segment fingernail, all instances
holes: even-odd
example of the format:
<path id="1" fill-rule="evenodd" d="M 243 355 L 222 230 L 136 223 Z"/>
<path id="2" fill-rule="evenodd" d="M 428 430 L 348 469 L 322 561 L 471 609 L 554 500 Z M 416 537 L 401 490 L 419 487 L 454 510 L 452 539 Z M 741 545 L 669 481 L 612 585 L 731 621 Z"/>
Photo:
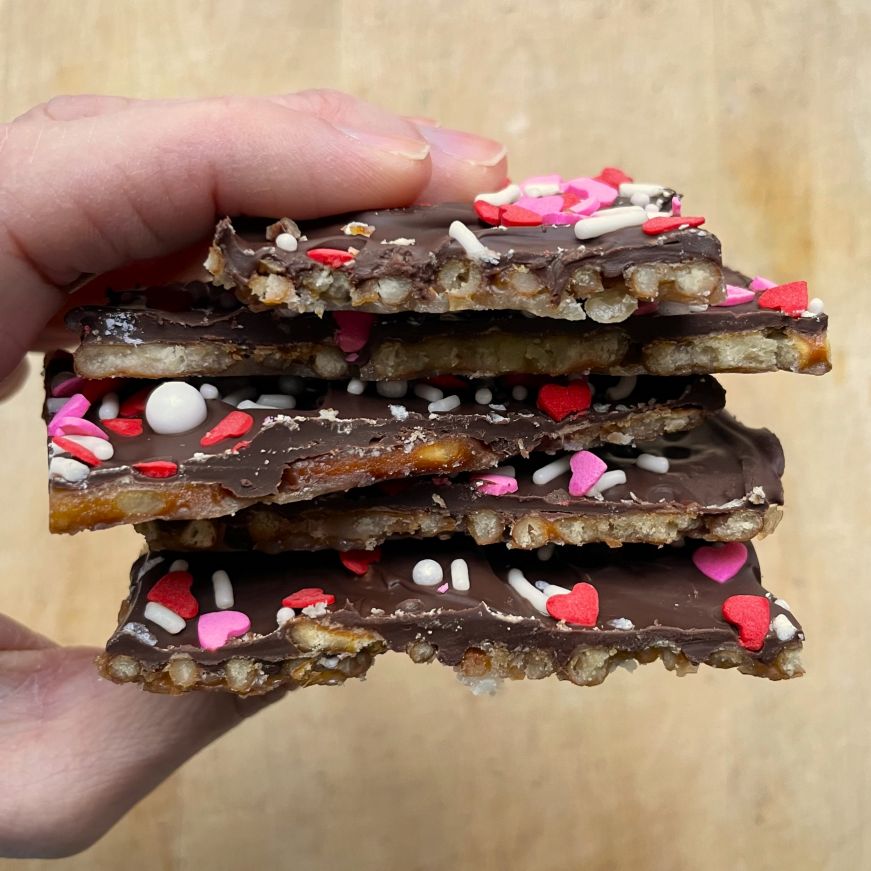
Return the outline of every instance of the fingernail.
<path id="1" fill-rule="evenodd" d="M 425 159 L 431 150 L 429 144 L 423 140 L 387 135 L 357 128 L 333 124 L 335 128 L 347 136 L 370 147 L 412 160 L 419 161 Z"/>
<path id="2" fill-rule="evenodd" d="M 408 116 L 403 116 L 406 120 L 416 125 L 420 125 L 432 127 L 440 127 L 441 125 L 438 120 L 427 116 L 418 116 L 406 115 Z"/>
<path id="3" fill-rule="evenodd" d="M 495 166 L 505 157 L 507 150 L 505 146 L 497 141 L 461 131 L 446 128 L 429 126 L 421 124 L 418 128 L 422 136 L 430 143 L 433 148 L 456 159 L 478 166 L 487 167 Z"/>

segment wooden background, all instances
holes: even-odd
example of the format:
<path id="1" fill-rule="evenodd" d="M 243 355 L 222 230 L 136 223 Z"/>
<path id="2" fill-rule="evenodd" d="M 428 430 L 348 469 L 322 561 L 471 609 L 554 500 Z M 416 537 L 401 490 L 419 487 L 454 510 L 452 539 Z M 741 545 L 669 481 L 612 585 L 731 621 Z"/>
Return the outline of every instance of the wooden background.
<path id="1" fill-rule="evenodd" d="M 806 277 L 833 317 L 834 372 L 822 379 L 787 374 L 726 378 L 732 408 L 749 424 L 770 426 L 783 438 L 787 453 L 788 514 L 776 535 L 761 546 L 769 586 L 790 601 L 807 630 L 806 678 L 781 685 L 717 671 L 679 680 L 656 667 L 615 675 L 602 688 L 587 690 L 553 682 L 512 685 L 493 698 L 474 698 L 445 670 L 385 657 L 364 684 L 299 692 L 212 746 L 169 780 L 86 854 L 59 863 L 25 862 L 15 868 L 304 869 L 653 869 L 855 869 L 871 867 L 869 754 L 871 750 L 871 685 L 866 658 L 871 610 L 868 486 L 868 277 L 871 265 L 871 20 L 857 2 L 618 0 L 463 2 L 459 0 L 311 0 L 307 2 L 203 0 L 0 0 L 0 118 L 8 119 L 56 93 L 103 92 L 143 96 L 275 92 L 314 86 L 343 88 L 405 113 L 425 115 L 507 140 L 515 176 L 552 170 L 574 175 L 620 164 L 641 179 L 673 183 L 722 239 L 730 262 L 784 280 Z M 53 540 L 46 532 L 45 472 L 37 384 L 33 382 L 0 412 L 3 450 L 0 609 L 63 641 L 100 644 L 111 629 L 137 539 L 125 529 Z"/>

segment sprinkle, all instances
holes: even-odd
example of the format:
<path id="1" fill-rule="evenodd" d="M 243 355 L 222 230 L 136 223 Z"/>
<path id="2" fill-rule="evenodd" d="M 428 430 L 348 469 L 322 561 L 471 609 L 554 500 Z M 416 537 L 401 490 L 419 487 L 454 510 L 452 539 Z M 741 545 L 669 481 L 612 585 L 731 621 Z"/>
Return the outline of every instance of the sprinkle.
<path id="1" fill-rule="evenodd" d="M 429 402 L 441 400 L 444 396 L 444 392 L 436 386 L 424 383 L 416 383 L 413 388 L 414 395 Z"/>
<path id="2" fill-rule="evenodd" d="M 665 189 L 661 184 L 622 182 L 619 187 L 619 193 L 621 197 L 630 198 L 635 194 L 645 194 L 649 197 L 653 197 L 661 195 Z"/>
<path id="3" fill-rule="evenodd" d="M 400 421 L 403 421 L 407 419 L 409 415 L 407 408 L 403 405 L 395 404 L 390 404 L 388 407 L 393 418 Z"/>
<path id="4" fill-rule="evenodd" d="M 523 209 L 538 214 L 543 220 L 546 215 L 560 213 L 563 207 L 564 199 L 562 195 L 550 195 L 538 197 L 524 197 L 519 200 L 513 208 Z"/>
<path id="5" fill-rule="evenodd" d="M 159 626 L 167 632 L 173 635 L 177 634 L 183 630 L 187 624 L 185 620 L 178 615 L 161 604 L 154 602 L 148 602 L 144 609 L 143 615 L 145 619 Z"/>
<path id="6" fill-rule="evenodd" d="M 785 614 L 780 614 L 775 617 L 771 623 L 770 628 L 775 634 L 779 641 L 788 641 L 795 637 L 797 632 L 797 628 Z"/>
<path id="7" fill-rule="evenodd" d="M 777 605 L 783 609 L 791 612 L 792 610 L 790 606 L 787 601 L 777 597 L 774 601 L 774 604 Z"/>
<path id="8" fill-rule="evenodd" d="M 615 629 L 628 631 L 634 629 L 634 625 L 631 620 L 622 617 L 620 618 L 616 618 L 608 621 L 607 625 Z"/>
<path id="9" fill-rule="evenodd" d="M 101 420 L 117 418 L 119 411 L 119 401 L 117 393 L 111 392 L 105 395 L 98 410 L 98 418 Z"/>
<path id="10" fill-rule="evenodd" d="M 612 214 L 606 212 L 602 214 L 598 213 L 590 217 L 582 219 L 575 224 L 574 231 L 576 238 L 582 241 L 592 239 L 613 231 L 644 224 L 648 220 L 645 212 L 642 208 L 630 207 L 636 210 L 632 213 Z"/>
<path id="11" fill-rule="evenodd" d="M 364 382 L 358 378 L 351 378 L 348 382 L 346 389 L 347 393 L 354 395 L 360 395 L 364 393 L 366 386 L 365 382 Z"/>
<path id="12" fill-rule="evenodd" d="M 293 375 L 281 375 L 278 380 L 278 385 L 281 392 L 293 396 L 297 396 L 304 391 L 305 383 L 301 377 Z"/>
<path id="13" fill-rule="evenodd" d="M 206 419 L 208 411 L 205 401 L 199 390 L 186 382 L 170 381 L 161 384 L 149 394 L 144 410 L 145 418 L 153 431 L 159 434 L 180 434 L 188 432 L 201 425 Z"/>
<path id="14" fill-rule="evenodd" d="M 78 418 L 83 418 L 89 409 L 91 404 L 87 398 L 82 394 L 78 393 L 68 399 L 55 414 L 53 418 L 49 421 L 47 429 L 49 435 L 55 435 L 62 420 L 69 417 Z"/>
<path id="15" fill-rule="evenodd" d="M 499 254 L 483 245 L 473 231 L 461 221 L 454 221 L 449 225 L 448 235 L 460 244 L 466 254 L 471 260 L 493 264 L 499 261 Z"/>
<path id="16" fill-rule="evenodd" d="M 376 548 L 370 551 L 362 550 L 351 550 L 338 553 L 340 560 L 346 569 L 357 575 L 366 575 L 370 565 L 377 562 L 381 559 L 381 552 L 380 548 Z"/>
<path id="17" fill-rule="evenodd" d="M 230 393 L 223 397 L 223 402 L 233 406 L 238 406 L 239 403 L 246 400 L 253 400 L 257 395 L 257 390 L 253 387 L 244 387 Z"/>
<path id="18" fill-rule="evenodd" d="M 436 561 L 432 559 L 423 559 L 415 564 L 412 570 L 412 579 L 414 583 L 420 586 L 437 586 L 441 584 L 443 580 L 443 571 L 441 565 Z"/>
<path id="19" fill-rule="evenodd" d="M 617 383 L 613 385 L 606 390 L 606 395 L 608 399 L 616 402 L 627 398 L 634 391 L 637 381 L 637 376 L 624 376 L 619 379 Z"/>
<path id="20" fill-rule="evenodd" d="M 698 216 L 660 216 L 650 218 L 643 223 L 642 228 L 643 232 L 649 235 L 657 235 L 676 230 L 683 230 L 697 227 L 705 223 L 705 218 Z"/>
<path id="21" fill-rule="evenodd" d="M 347 264 L 354 260 L 354 255 L 349 252 L 338 249 L 324 248 L 315 248 L 307 251 L 306 254 L 312 260 L 330 268 L 338 268 Z"/>
<path id="22" fill-rule="evenodd" d="M 483 387 L 476 390 L 474 397 L 476 404 L 487 405 L 493 400 L 493 393 L 489 388 Z"/>
<path id="23" fill-rule="evenodd" d="M 371 237 L 376 228 L 370 224 L 358 221 L 351 221 L 343 226 L 341 230 L 344 235 L 357 236 Z"/>
<path id="24" fill-rule="evenodd" d="M 677 195 L 673 195 L 671 203 L 671 211 L 673 216 L 680 216 L 682 208 L 682 199 Z"/>
<path id="25" fill-rule="evenodd" d="M 781 311 L 793 317 L 799 316 L 808 307 L 808 290 L 806 281 L 796 281 L 766 289 L 759 295 L 757 302 L 760 308 Z"/>
<path id="26" fill-rule="evenodd" d="M 246 412 L 237 410 L 229 413 L 200 439 L 200 444 L 205 447 L 214 445 L 227 438 L 238 438 L 246 434 L 253 427 L 254 420 L 252 416 Z"/>
<path id="27" fill-rule="evenodd" d="M 292 233 L 281 233 L 275 238 L 274 243 L 276 247 L 287 252 L 295 252 L 298 248 L 298 240 Z"/>
<path id="28" fill-rule="evenodd" d="M 335 340 L 341 350 L 346 353 L 357 352 L 364 348 L 369 339 L 371 331 L 376 319 L 375 314 L 357 311 L 334 311 L 333 318 L 337 325 Z"/>
<path id="29" fill-rule="evenodd" d="M 205 383 L 199 386 L 199 391 L 203 398 L 207 400 L 211 400 L 218 399 L 220 395 L 216 386 L 208 383 Z"/>
<path id="30" fill-rule="evenodd" d="M 631 195 L 630 200 L 631 204 L 637 206 L 646 207 L 650 202 L 650 197 L 647 193 L 641 192 L 636 192 Z M 656 208 L 655 204 L 653 208 Z"/>
<path id="31" fill-rule="evenodd" d="M 461 591 L 468 591 L 470 588 L 470 580 L 468 564 L 464 559 L 453 559 L 450 565 L 451 579 L 451 584 L 454 590 Z"/>
<path id="32" fill-rule="evenodd" d="M 764 596 L 742 595 L 728 597 L 722 604 L 722 614 L 725 620 L 738 628 L 739 642 L 745 648 L 755 651 L 761 650 L 768 632 L 770 623 L 770 601 Z"/>
<path id="33" fill-rule="evenodd" d="M 141 419 L 137 418 L 116 418 L 102 421 L 103 426 L 118 435 L 125 437 L 133 437 L 141 435 L 143 431 L 143 424 Z"/>
<path id="34" fill-rule="evenodd" d="M 570 456 L 570 467 L 572 474 L 568 487 L 570 495 L 578 497 L 589 495 L 593 489 L 603 477 L 608 465 L 595 454 L 589 451 L 580 451 Z"/>
<path id="35" fill-rule="evenodd" d="M 560 193 L 561 183 L 553 182 L 548 183 L 536 183 L 523 185 L 523 192 L 527 198 L 544 198 L 553 196 Z"/>
<path id="36" fill-rule="evenodd" d="M 446 582 L 437 587 L 437 592 L 442 593 L 446 593 L 449 588 L 450 585 Z"/>
<path id="37" fill-rule="evenodd" d="M 84 435 L 106 440 L 108 437 L 106 433 L 95 424 L 85 419 L 73 417 L 64 417 L 59 422 L 55 430 L 55 434 L 60 435 Z"/>
<path id="38" fill-rule="evenodd" d="M 148 592 L 146 597 L 148 602 L 153 602 L 161 605 L 184 619 L 190 619 L 196 616 L 199 611 L 198 602 L 191 592 L 193 577 L 187 570 L 187 563 L 184 569 L 175 568 L 176 563 L 170 566 L 170 571 L 159 579 Z"/>
<path id="39" fill-rule="evenodd" d="M 296 407 L 296 401 L 295 397 L 285 394 L 261 394 L 257 399 L 257 404 L 262 407 L 278 409 L 292 409 Z"/>
<path id="40" fill-rule="evenodd" d="M 58 442 L 61 437 L 65 442 L 72 442 L 84 448 L 92 454 L 99 460 L 106 460 L 111 459 L 114 454 L 114 449 L 111 443 L 107 440 L 90 436 L 74 435 L 58 437 L 52 441 Z"/>
<path id="41" fill-rule="evenodd" d="M 67 401 L 67 398 L 63 397 L 47 397 L 45 404 L 47 410 L 52 416 L 58 412 L 64 405 Z"/>
<path id="42" fill-rule="evenodd" d="M 157 638 L 148 629 L 144 624 L 137 622 L 131 622 L 126 624 L 119 630 L 121 634 L 126 634 L 131 636 L 142 644 L 152 647 L 157 645 Z"/>
<path id="43" fill-rule="evenodd" d="M 748 557 L 747 547 L 741 542 L 730 542 L 723 544 L 698 547 L 692 554 L 692 560 L 697 569 L 707 577 L 719 583 L 726 583 L 734 578 L 744 566 Z"/>
<path id="44" fill-rule="evenodd" d="M 510 587 L 520 596 L 528 602 L 541 614 L 546 616 L 548 614 L 547 605 L 547 597 L 539 590 L 529 582 L 522 571 L 516 568 L 511 568 L 508 573 L 507 580 Z"/>
<path id="45" fill-rule="evenodd" d="M 569 589 L 556 585 L 550 583 L 546 581 L 537 581 L 535 586 L 543 592 L 545 596 L 549 597 L 555 595 L 566 595 L 572 593 Z"/>
<path id="46" fill-rule="evenodd" d="M 480 193 L 475 198 L 475 202 L 483 202 L 493 206 L 500 206 L 509 205 L 517 201 L 521 195 L 521 189 L 519 185 L 515 184 L 508 184 L 507 186 L 495 192 L 489 193 Z"/>
<path id="47" fill-rule="evenodd" d="M 751 281 L 749 285 L 749 289 L 757 292 L 777 286 L 777 283 L 767 278 L 760 276 L 755 276 Z"/>
<path id="48" fill-rule="evenodd" d="M 512 389 L 511 393 L 514 400 L 521 401 L 527 399 L 528 395 L 528 388 L 523 385 L 515 385 Z"/>
<path id="49" fill-rule="evenodd" d="M 216 650 L 224 646 L 229 639 L 242 636 L 250 630 L 251 626 L 250 618 L 244 612 L 229 610 L 201 614 L 197 622 L 197 629 L 199 644 L 205 650 Z"/>
<path id="50" fill-rule="evenodd" d="M 532 474 L 532 480 L 535 485 L 541 486 L 549 483 L 569 471 L 571 462 L 571 457 L 567 455 L 542 466 Z"/>
<path id="51" fill-rule="evenodd" d="M 550 543 L 537 549 L 536 554 L 538 559 L 544 562 L 548 561 L 553 557 L 555 550 L 555 544 Z"/>
<path id="52" fill-rule="evenodd" d="M 86 464 L 91 467 L 96 467 L 102 464 L 100 459 L 86 447 L 73 440 L 74 436 L 70 437 L 56 436 L 52 440 L 52 444 L 56 446 L 62 451 L 70 454 L 76 459 Z M 97 443 L 100 439 L 92 439 Z"/>
<path id="53" fill-rule="evenodd" d="M 428 411 L 431 413 L 449 412 L 457 408 L 461 405 L 461 400 L 458 395 L 454 394 L 428 404 Z"/>
<path id="54" fill-rule="evenodd" d="M 669 461 L 666 457 L 653 455 L 648 453 L 641 453 L 636 460 L 636 465 L 643 470 L 658 474 L 664 474 L 668 472 L 670 466 Z"/>
<path id="55" fill-rule="evenodd" d="M 335 596 L 326 592 L 321 588 L 303 588 L 284 598 L 282 601 L 283 606 L 296 609 L 303 608 L 321 603 L 328 605 L 335 603 Z"/>
<path id="56" fill-rule="evenodd" d="M 276 612 L 276 621 L 278 626 L 280 627 L 292 620 L 296 616 L 293 608 L 283 607 Z"/>
<path id="57" fill-rule="evenodd" d="M 824 309 L 824 304 L 822 300 L 818 298 L 812 298 L 808 304 L 806 311 L 815 316 L 823 313 Z"/>
<path id="58" fill-rule="evenodd" d="M 500 496 L 516 492 L 518 488 L 518 484 L 516 479 L 507 475 L 489 474 L 472 475 L 472 481 L 480 492 L 485 495 L 492 496 Z"/>
<path id="59" fill-rule="evenodd" d="M 484 201 L 478 200 L 474 202 L 473 207 L 479 219 L 484 223 L 493 226 L 499 226 L 501 223 L 502 207 L 490 204 Z"/>
<path id="60" fill-rule="evenodd" d="M 189 567 L 188 561 L 181 559 L 175 559 L 171 564 L 169 570 L 170 572 L 183 571 L 188 571 Z"/>
<path id="61" fill-rule="evenodd" d="M 538 226 L 543 223 L 542 216 L 536 212 L 523 208 L 516 204 L 512 204 L 504 209 L 501 213 L 500 218 L 501 224 L 508 227 L 519 226 Z"/>
<path id="62" fill-rule="evenodd" d="M 560 422 L 567 417 L 587 410 L 591 404 L 592 395 L 589 387 L 585 380 L 576 380 L 567 385 L 551 384 L 545 384 L 540 388 L 536 402 L 538 408 L 556 422 Z"/>
<path id="63" fill-rule="evenodd" d="M 591 496 L 596 496 L 613 487 L 625 484 L 627 479 L 625 471 L 621 470 L 614 470 L 604 473 L 594 487 L 589 490 L 586 495 Z"/>
<path id="64" fill-rule="evenodd" d="M 139 417 L 144 413 L 149 396 L 152 391 L 152 387 L 145 387 L 126 398 L 120 405 L 119 416 L 124 418 L 131 417 Z"/>
<path id="65" fill-rule="evenodd" d="M 217 570 L 212 575 L 212 580 L 215 604 L 218 609 L 225 610 L 233 607 L 234 603 L 234 592 L 232 584 L 226 570 Z"/>
<path id="66" fill-rule="evenodd" d="M 594 179 L 618 190 L 620 185 L 625 182 L 631 182 L 634 180 L 620 169 L 613 167 L 605 167 L 598 176 Z"/>
<path id="67" fill-rule="evenodd" d="M 728 307 L 743 304 L 755 300 L 756 296 L 754 292 L 746 288 L 734 285 L 725 285 L 726 294 L 726 298 L 720 302 L 715 304 L 718 307 Z"/>
<path id="68" fill-rule="evenodd" d="M 380 244 L 387 245 L 410 246 L 414 246 L 416 242 L 415 238 L 400 237 L 390 240 L 381 239 Z"/>
<path id="69" fill-rule="evenodd" d="M 574 585 L 571 591 L 561 595 L 551 595 L 546 600 L 546 610 L 555 619 L 574 625 L 593 627 L 597 623 L 599 611 L 599 597 L 596 588 L 588 583 L 579 583 Z"/>
<path id="70" fill-rule="evenodd" d="M 178 465 L 171 461 L 156 460 L 136 463 L 132 465 L 133 470 L 146 477 L 159 479 L 173 477 L 178 472 Z"/>
<path id="71" fill-rule="evenodd" d="M 400 398 L 406 395 L 408 387 L 407 381 L 402 380 L 398 381 L 384 381 L 376 383 L 376 392 L 383 397 L 388 398 Z"/>
<path id="72" fill-rule="evenodd" d="M 83 383 L 84 379 L 78 378 L 72 371 L 62 371 L 55 374 L 51 379 L 49 383 L 50 393 L 52 397 L 67 397 L 76 392 L 79 392 L 77 388 L 79 383 Z M 64 390 L 68 384 L 70 390 Z"/>
<path id="73" fill-rule="evenodd" d="M 312 618 L 318 618 L 324 616 L 328 610 L 328 605 L 324 600 L 311 605 L 309 605 L 302 608 L 302 614 Z"/>
<path id="74" fill-rule="evenodd" d="M 566 182 L 563 187 L 564 193 L 574 193 L 582 198 L 595 197 L 605 207 L 611 206 L 618 196 L 617 190 L 612 186 L 597 179 L 586 177 L 580 177 Z"/>
<path id="75" fill-rule="evenodd" d="M 49 465 L 49 476 L 53 478 L 60 478 L 70 483 L 78 483 L 85 480 L 89 474 L 89 466 L 77 460 L 70 458 L 57 456 L 51 459 Z"/>

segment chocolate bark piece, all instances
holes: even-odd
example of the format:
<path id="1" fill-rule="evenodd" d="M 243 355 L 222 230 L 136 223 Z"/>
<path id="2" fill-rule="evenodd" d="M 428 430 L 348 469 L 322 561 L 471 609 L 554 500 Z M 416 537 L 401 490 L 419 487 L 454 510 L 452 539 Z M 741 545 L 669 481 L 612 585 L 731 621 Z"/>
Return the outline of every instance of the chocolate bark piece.
<path id="1" fill-rule="evenodd" d="M 486 377 L 511 372 L 556 375 L 590 372 L 617 375 L 653 374 L 667 376 L 701 373 L 787 371 L 821 375 L 829 370 L 826 314 L 795 318 L 786 314 L 759 308 L 755 300 L 741 305 L 667 315 L 652 313 L 634 316 L 616 326 L 528 317 L 510 312 L 467 312 L 442 316 L 410 315 L 378 316 L 368 341 L 355 360 L 349 361 L 335 342 L 336 326 L 331 315 L 287 317 L 240 308 L 227 311 L 208 301 L 188 304 L 181 310 L 163 310 L 141 296 L 137 304 L 77 309 L 68 316 L 68 326 L 79 333 L 82 341 L 74 357 L 77 372 L 88 379 L 119 376 L 151 378 L 286 373 L 327 378 L 359 376 L 367 380 L 407 379 L 436 373 Z M 746 287 L 751 279 L 727 269 L 728 283 Z"/>
<path id="2" fill-rule="evenodd" d="M 517 310 L 544 317 L 612 323 L 627 319 L 642 301 L 668 301 L 707 305 L 724 297 L 720 243 L 710 232 L 692 226 L 650 236 L 637 225 L 618 229 L 580 242 L 573 225 L 491 226 L 481 222 L 472 203 L 448 203 L 359 213 L 298 224 L 301 236 L 291 252 L 276 244 L 277 225 L 225 218 L 218 224 L 206 266 L 218 284 L 233 291 L 254 309 L 276 309 L 292 314 L 330 310 L 352 310 L 379 313 L 417 312 L 437 314 L 467 310 Z M 483 254 L 470 253 L 448 233 L 454 222 L 462 223 L 485 250 Z M 602 215 L 633 208 L 644 220 L 644 210 L 630 205 L 628 198 L 618 198 Z M 663 190 L 654 205 L 669 209 L 674 191 Z M 323 251 L 340 252 L 343 262 L 324 262 Z M 350 235 L 353 226 L 366 228 L 370 235 Z"/>
<path id="3" fill-rule="evenodd" d="M 624 470 L 627 480 L 596 497 L 571 496 L 568 490 L 571 473 L 566 462 L 565 471 L 544 484 L 534 484 L 533 474 L 555 458 L 536 454 L 510 461 L 518 484 L 515 492 L 498 495 L 484 494 L 479 474 L 433 479 L 420 478 L 321 497 L 312 503 L 253 506 L 232 516 L 205 520 L 147 523 L 139 527 L 152 550 L 254 549 L 269 553 L 327 548 L 371 550 L 388 539 L 404 537 L 430 538 L 465 532 L 480 546 L 503 542 L 514 548 L 538 548 L 551 544 L 583 545 L 591 542 L 669 544 L 686 537 L 720 541 L 744 540 L 773 531 L 779 521 L 783 495 L 781 479 L 785 462 L 779 442 L 769 430 L 746 428 L 723 410 L 693 430 L 670 434 L 638 447 L 611 445 L 593 449 L 610 470 Z M 667 459 L 669 467 L 663 474 L 638 466 L 637 457 L 645 454 Z"/>
<path id="4" fill-rule="evenodd" d="M 460 679 L 479 690 L 490 690 L 502 679 L 542 678 L 553 675 L 580 685 L 598 685 L 619 665 L 658 660 L 681 675 L 705 664 L 778 680 L 802 675 L 798 657 L 804 633 L 784 602 L 763 590 L 756 554 L 748 544 L 746 560 L 728 582 L 716 583 L 697 569 L 692 557 L 698 545 L 660 549 L 634 544 L 615 551 L 599 545 L 561 548 L 545 563 L 534 554 L 495 546 L 480 549 L 457 537 L 448 541 L 390 543 L 361 576 L 351 573 L 333 552 L 282 554 L 160 552 L 143 557 L 133 566 L 131 590 L 98 667 L 105 676 L 117 682 L 136 682 L 153 691 L 177 693 L 200 689 L 228 690 L 244 695 L 265 693 L 276 688 L 338 683 L 364 674 L 376 655 L 387 650 L 407 653 L 416 663 L 436 660 L 455 669 Z M 150 618 L 149 599 L 167 601 L 154 587 L 178 558 L 186 560 L 197 612 L 174 635 Z M 231 622 L 247 632 L 213 649 L 203 649 L 200 620 L 216 611 L 213 573 L 225 572 L 232 590 Z M 581 619 L 587 626 L 558 620 L 550 615 L 553 594 L 591 597 L 590 590 L 576 584 L 590 584 L 599 603 Z M 753 640 L 724 618 L 724 604 L 734 596 L 765 616 Z M 412 580 L 418 562 L 432 559 L 445 578 L 443 585 L 423 586 Z M 279 614 L 284 601 L 319 602 Z M 468 576 L 468 589 L 452 580 Z"/>
<path id="5" fill-rule="evenodd" d="M 370 384 L 363 395 L 353 395 L 339 383 L 309 382 L 303 385 L 294 409 L 245 408 L 251 424 L 244 433 L 209 444 L 206 436 L 236 409 L 224 400 L 246 384 L 252 398 L 281 392 L 274 379 L 236 379 L 220 386 L 220 398 L 205 400 L 205 421 L 180 435 L 159 435 L 143 419 L 141 435 L 119 434 L 100 420 L 97 402 L 86 413 L 86 422 L 104 428 L 113 455 L 90 470 L 83 466 L 81 480 L 67 480 L 59 468 L 50 483 L 50 527 L 57 533 L 158 519 L 191 519 L 221 516 L 259 502 L 291 502 L 411 475 L 444 474 L 495 467 L 504 458 L 533 451 L 577 450 L 603 443 L 625 443 L 695 426 L 725 403 L 722 388 L 711 378 L 684 379 L 640 379 L 620 405 L 591 408 L 558 422 L 537 409 L 535 389 L 523 400 L 513 399 L 510 386 L 497 384 L 491 405 L 475 403 L 475 382 L 457 390 L 457 408 L 438 414 L 408 386 L 405 397 L 385 398 Z M 143 382 L 113 382 L 123 409 L 126 399 L 143 388 Z M 47 366 L 47 383 L 70 362 L 60 355 Z M 70 460 L 62 444 L 48 438 L 54 459 Z M 613 378 L 597 383 L 601 396 Z M 145 381 L 145 391 L 156 385 Z"/>

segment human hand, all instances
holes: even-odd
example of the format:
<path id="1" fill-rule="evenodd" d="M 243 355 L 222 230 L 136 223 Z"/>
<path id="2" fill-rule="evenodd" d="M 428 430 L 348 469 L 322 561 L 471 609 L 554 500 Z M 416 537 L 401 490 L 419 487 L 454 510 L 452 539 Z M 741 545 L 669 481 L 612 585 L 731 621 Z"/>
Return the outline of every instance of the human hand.
<path id="1" fill-rule="evenodd" d="M 232 214 L 303 218 L 361 209 L 461 198 L 502 186 L 506 172 L 504 148 L 494 141 L 400 117 L 334 91 L 310 91 L 278 97 L 159 101 L 90 96 L 56 98 L 0 128 L 0 279 L 6 311 L 0 322 L 0 394 L 20 377 L 23 354 L 31 347 L 60 340 L 46 329 L 53 316 L 76 297 L 68 291 L 87 276 L 105 273 L 130 262 L 167 256 L 209 236 L 217 215 Z M 204 693 L 170 698 L 112 685 L 97 678 L 92 648 L 63 648 L 0 614 L 0 856 L 65 856 L 89 846 L 149 791 L 194 753 L 265 704 L 265 700 Z"/>

